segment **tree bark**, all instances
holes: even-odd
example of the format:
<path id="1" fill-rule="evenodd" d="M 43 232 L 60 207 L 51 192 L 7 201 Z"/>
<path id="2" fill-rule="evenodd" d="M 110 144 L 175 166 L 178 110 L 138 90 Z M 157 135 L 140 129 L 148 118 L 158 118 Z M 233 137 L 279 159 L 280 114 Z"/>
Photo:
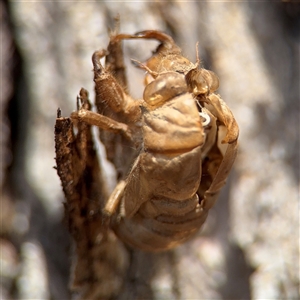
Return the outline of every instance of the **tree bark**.
<path id="1" fill-rule="evenodd" d="M 53 128 L 58 106 L 62 111 L 62 116 L 68 116 L 76 107 L 76 96 L 81 87 L 93 92 L 91 55 L 96 50 L 106 48 L 108 43 L 107 28 L 112 28 L 114 18 L 120 13 L 121 32 L 132 33 L 147 29 L 159 29 L 171 35 L 190 61 L 196 61 L 196 44 L 198 40 L 202 66 L 217 73 L 220 80 L 219 92 L 233 112 L 240 126 L 240 149 L 234 171 L 209 217 L 204 229 L 192 240 L 170 252 L 159 254 L 150 254 L 126 249 L 115 240 L 107 239 L 120 250 L 120 258 L 109 257 L 113 263 L 109 264 L 98 257 L 98 248 L 82 269 L 89 273 L 84 283 L 85 293 L 79 292 L 82 298 L 99 299 L 99 294 L 90 273 L 93 268 L 95 277 L 104 284 L 103 290 L 112 289 L 111 299 L 176 299 L 299 298 L 299 275 L 297 187 L 299 183 L 299 3 L 247 2 L 136 2 L 132 3 L 84 2 L 47 2 L 8 2 L 4 7 L 8 11 L 9 28 L 10 38 L 4 40 L 5 45 L 14 44 L 19 54 L 19 60 L 14 56 L 17 71 L 5 85 L 13 87 L 13 92 L 7 90 L 1 103 L 9 105 L 2 120 L 1 135 L 12 141 L 1 148 L 3 179 L 2 183 L 3 201 L 9 212 L 9 218 L 3 218 L 0 248 L 10 254 L 4 259 L 16 270 L 1 284 L 7 299 L 29 297 L 61 299 L 70 297 L 69 286 L 74 283 L 75 270 L 70 271 L 70 260 L 74 259 L 73 243 L 62 220 L 64 198 L 60 182 L 55 169 Z M 95 152 L 86 149 L 88 157 L 86 168 L 100 159 L 99 169 L 105 182 L 89 186 L 87 181 L 81 183 L 80 193 L 86 193 L 86 197 L 96 197 L 112 190 L 117 180 L 117 172 L 107 160 L 102 144 L 91 138 Z M 157 46 L 153 41 L 127 41 L 124 46 L 130 94 L 137 98 L 142 96 L 143 84 L 141 71 L 131 66 L 129 58 L 144 61 Z M 92 224 L 85 223 L 84 231 L 93 234 L 93 229 L 101 220 L 92 219 Z M 12 48 L 4 47 L 3 55 L 9 56 Z M 116 282 L 111 282 L 106 273 L 116 277 Z M 43 289 L 34 290 L 38 281 Z M 7 153 L 11 153 L 12 161 L 7 160 Z M 109 243 L 104 256 L 110 252 Z M 11 62 L 9 71 L 15 68 Z M 106 267 L 115 271 L 106 271 Z"/>

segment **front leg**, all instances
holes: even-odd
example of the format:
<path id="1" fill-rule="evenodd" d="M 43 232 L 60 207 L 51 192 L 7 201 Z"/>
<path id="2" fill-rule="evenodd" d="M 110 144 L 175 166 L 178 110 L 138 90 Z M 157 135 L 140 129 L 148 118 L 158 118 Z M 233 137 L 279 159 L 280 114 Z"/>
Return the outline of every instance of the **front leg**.
<path id="1" fill-rule="evenodd" d="M 212 110 L 210 111 L 217 117 L 218 121 L 226 127 L 227 131 L 226 135 L 221 142 L 223 144 L 228 144 L 225 152 L 209 187 L 206 191 L 204 195 L 204 200 L 202 204 L 205 209 L 209 209 L 213 206 L 219 192 L 226 182 L 230 171 L 237 155 L 238 148 L 238 144 L 239 128 L 237 123 L 231 111 L 225 102 L 216 94 L 211 94 L 213 95 L 208 96 L 209 102 L 208 108 Z M 213 168 L 214 161 L 212 161 L 211 168 Z"/>
<path id="2" fill-rule="evenodd" d="M 212 94 L 208 96 L 208 106 L 211 111 L 217 118 L 226 128 L 227 129 L 227 133 L 225 137 L 222 141 L 222 144 L 231 144 L 237 142 L 237 141 L 239 134 L 239 128 L 237 123 L 231 111 L 225 102 L 220 96 L 215 94 Z"/>
<path id="3" fill-rule="evenodd" d="M 94 77 L 96 97 L 95 102 L 98 113 L 102 116 L 98 118 L 105 120 L 105 116 L 114 122 L 110 122 L 110 125 L 115 122 L 129 125 L 136 140 L 132 142 L 132 138 L 125 138 L 124 135 L 127 136 L 128 130 L 127 132 L 124 126 L 119 130 L 125 134 L 118 136 L 106 130 L 100 130 L 100 139 L 104 145 L 106 150 L 108 160 L 112 162 L 117 170 L 118 178 L 123 178 L 128 172 L 131 166 L 130 162 L 136 157 L 136 152 L 135 148 L 139 147 L 140 140 L 136 138 L 140 135 L 139 131 L 138 122 L 141 118 L 140 101 L 132 99 L 126 92 L 119 79 L 114 77 L 116 73 L 112 73 L 119 65 L 114 67 L 112 61 L 106 69 L 101 64 L 100 59 L 105 56 L 109 58 L 111 54 L 109 54 L 105 51 L 98 51 L 94 53 L 92 60 L 94 67 Z"/>
<path id="4" fill-rule="evenodd" d="M 108 53 L 105 51 L 96 51 L 93 55 L 92 60 L 94 67 L 94 78 L 96 94 L 96 105 L 99 112 L 102 113 L 103 106 L 109 106 L 114 113 L 120 113 L 124 117 L 127 122 L 132 123 L 136 122 L 141 116 L 141 112 L 140 107 L 141 101 L 136 100 L 132 99 L 129 95 L 127 95 L 122 87 L 110 72 L 106 71 L 99 60 Z"/>
<path id="5" fill-rule="evenodd" d="M 204 209 L 210 209 L 214 204 L 220 191 L 225 184 L 236 157 L 237 156 L 238 146 L 237 140 L 229 144 L 221 162 L 218 168 L 218 170 L 209 188 L 205 191 L 204 196 L 204 198 L 201 204 Z"/>

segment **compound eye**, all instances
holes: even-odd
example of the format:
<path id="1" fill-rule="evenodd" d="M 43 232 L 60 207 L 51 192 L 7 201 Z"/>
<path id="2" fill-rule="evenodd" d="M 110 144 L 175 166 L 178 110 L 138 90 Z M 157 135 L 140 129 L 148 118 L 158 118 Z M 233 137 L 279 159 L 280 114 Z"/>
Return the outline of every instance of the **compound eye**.
<path id="1" fill-rule="evenodd" d="M 217 75 L 213 72 L 211 71 L 207 71 L 207 70 L 205 71 L 209 72 L 210 78 L 208 79 L 210 88 L 209 87 L 210 92 L 212 92 L 216 91 L 219 87 L 219 79 Z"/>
<path id="2" fill-rule="evenodd" d="M 204 69 L 197 70 L 193 69 L 186 76 L 189 88 L 189 91 L 195 95 L 208 94 L 217 90 L 219 86 L 219 80 L 217 76 L 212 72 L 208 70 Z"/>
<path id="3" fill-rule="evenodd" d="M 184 75 L 176 72 L 167 72 L 160 75 L 153 81 L 147 85 L 144 91 L 143 97 L 146 103 L 153 107 L 157 107 L 161 105 L 167 101 L 183 93 L 187 92 L 187 87 Z"/>
<path id="4" fill-rule="evenodd" d="M 206 79 L 203 75 L 202 72 L 198 72 L 194 78 L 193 77 L 192 86 L 193 86 L 192 91 L 194 95 L 207 94 L 209 90 L 209 87 Z"/>

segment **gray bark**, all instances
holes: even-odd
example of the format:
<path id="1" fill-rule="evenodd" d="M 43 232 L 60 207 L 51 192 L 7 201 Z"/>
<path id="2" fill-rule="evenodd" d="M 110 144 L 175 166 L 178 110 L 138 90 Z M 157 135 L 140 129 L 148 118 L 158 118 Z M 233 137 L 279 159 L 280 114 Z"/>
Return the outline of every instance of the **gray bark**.
<path id="1" fill-rule="evenodd" d="M 220 78 L 220 94 L 234 113 L 240 127 L 240 151 L 229 181 L 211 212 L 204 229 L 192 240 L 171 252 L 162 254 L 148 254 L 136 251 L 127 256 L 129 268 L 123 279 L 123 288 L 117 299 L 299 299 L 299 214 L 298 205 L 299 193 L 299 39 L 299 3 L 247 2 L 126 2 L 122 3 L 82 2 L 48 2 L 8 2 L 8 18 L 2 18 L 2 77 L 7 81 L 2 81 L 1 138 L 2 177 L 2 213 L 1 248 L 6 266 L 1 288 L 5 299 L 16 298 L 65 299 L 71 296 L 68 287 L 70 280 L 71 240 L 62 221 L 64 197 L 59 179 L 54 168 L 54 125 L 57 108 L 61 108 L 64 116 L 68 116 L 76 107 L 76 96 L 81 87 L 87 88 L 93 100 L 93 85 L 91 55 L 95 50 L 107 47 L 108 40 L 107 29 L 113 26 L 113 18 L 120 13 L 121 32 L 132 33 L 146 29 L 158 29 L 169 33 L 191 61 L 196 61 L 196 41 L 200 42 L 200 56 L 204 67 L 213 70 Z M 141 97 L 143 88 L 142 73 L 130 66 L 129 57 L 142 61 L 150 56 L 156 42 L 127 41 L 124 47 L 130 92 L 135 97 Z M 106 162 L 102 145 L 97 144 L 109 189 L 113 187 L 116 181 L 112 165 Z M 11 62 L 6 70 L 3 61 Z"/>

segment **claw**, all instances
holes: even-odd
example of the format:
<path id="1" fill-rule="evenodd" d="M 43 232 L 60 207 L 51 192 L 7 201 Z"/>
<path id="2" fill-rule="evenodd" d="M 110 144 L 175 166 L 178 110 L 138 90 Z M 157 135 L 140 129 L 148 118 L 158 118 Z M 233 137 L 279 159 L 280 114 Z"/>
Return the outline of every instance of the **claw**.
<path id="1" fill-rule="evenodd" d="M 100 74 L 104 71 L 104 68 L 100 62 L 100 59 L 108 55 L 109 54 L 107 50 L 100 50 L 93 53 L 92 60 L 94 68 L 94 72 L 96 72 Z"/>

